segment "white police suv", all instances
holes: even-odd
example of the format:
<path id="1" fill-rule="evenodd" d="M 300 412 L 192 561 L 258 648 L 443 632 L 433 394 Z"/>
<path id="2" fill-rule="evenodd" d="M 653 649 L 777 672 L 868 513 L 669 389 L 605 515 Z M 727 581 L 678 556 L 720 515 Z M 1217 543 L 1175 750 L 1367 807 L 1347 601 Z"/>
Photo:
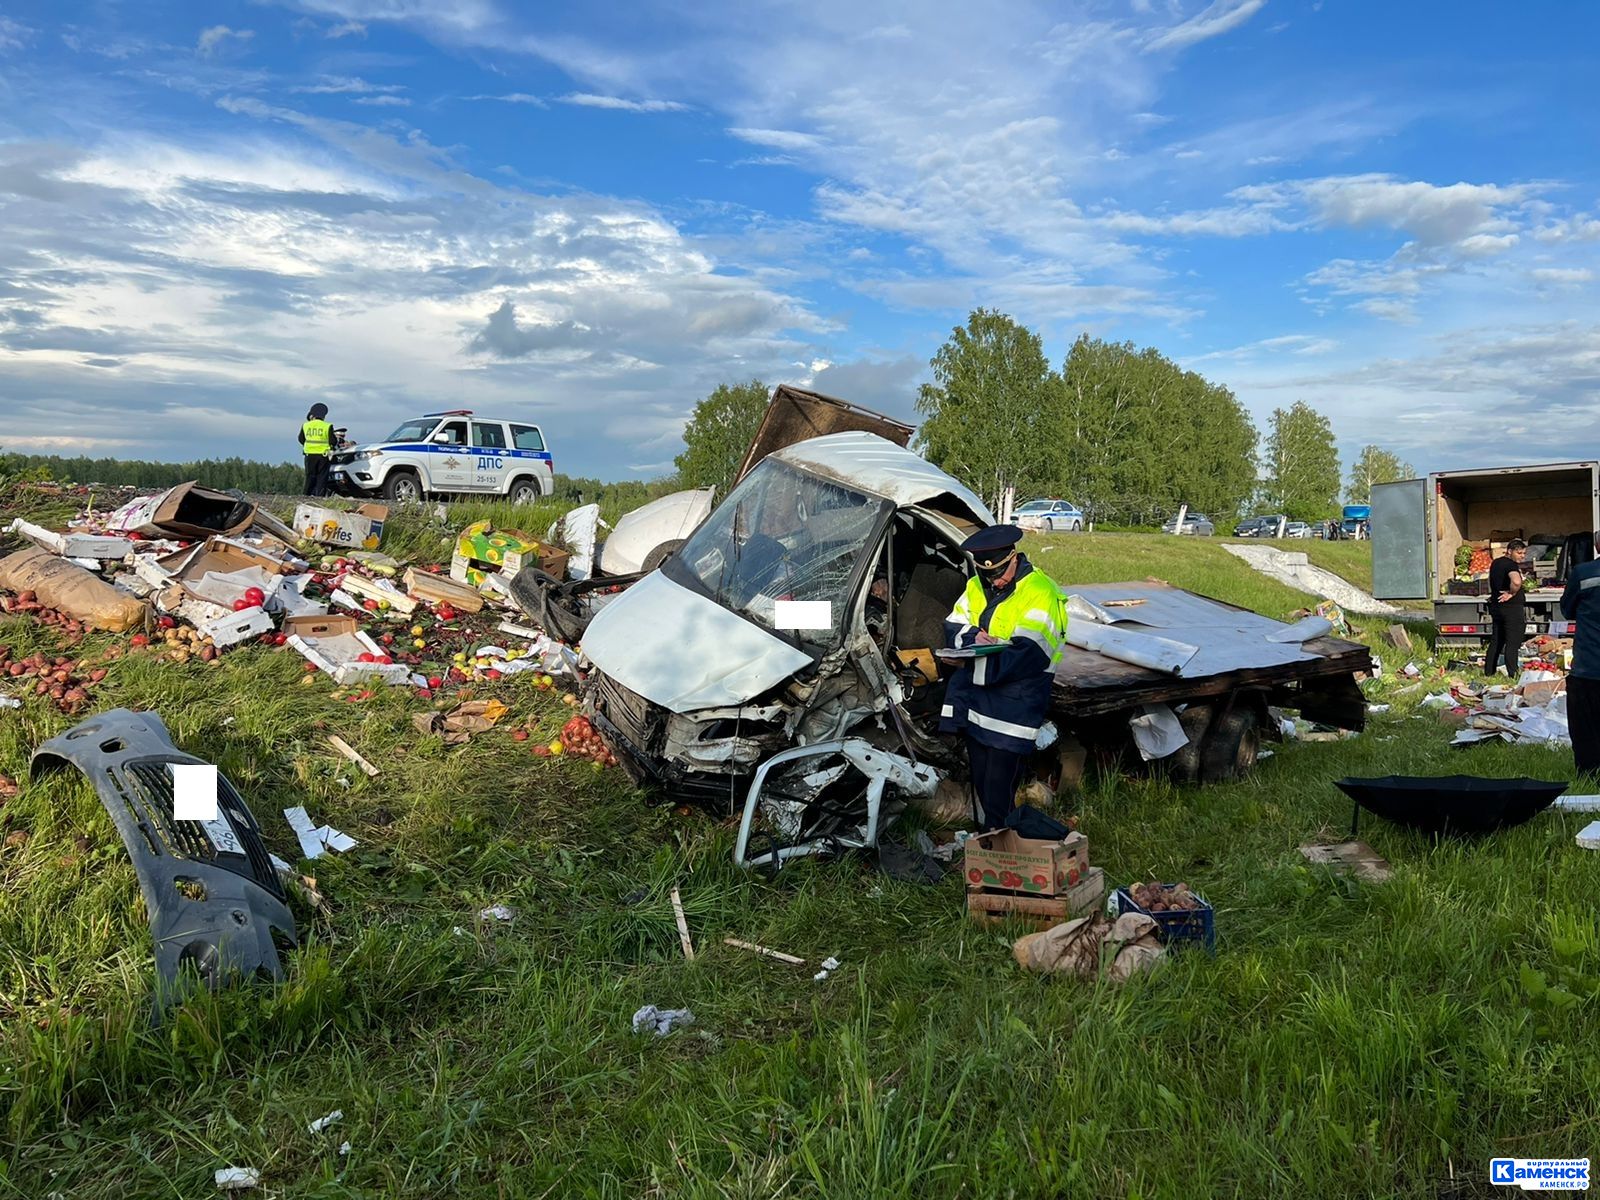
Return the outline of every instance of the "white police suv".
<path id="1" fill-rule="evenodd" d="M 330 484 L 341 494 L 364 498 L 377 494 L 389 500 L 402 503 L 436 495 L 465 494 L 503 496 L 518 504 L 532 503 L 553 492 L 553 459 L 540 428 L 532 423 L 479 417 L 469 410 L 449 410 L 409 420 L 380 442 L 337 450 L 330 454 Z"/>

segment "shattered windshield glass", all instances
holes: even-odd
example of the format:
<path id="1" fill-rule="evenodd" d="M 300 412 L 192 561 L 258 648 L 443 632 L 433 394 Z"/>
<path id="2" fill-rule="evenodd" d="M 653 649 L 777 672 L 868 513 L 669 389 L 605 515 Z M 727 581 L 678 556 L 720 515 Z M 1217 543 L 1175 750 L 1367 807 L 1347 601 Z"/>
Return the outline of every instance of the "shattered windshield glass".
<path id="1" fill-rule="evenodd" d="M 798 470 L 774 458 L 758 464 L 668 563 L 668 574 L 703 591 L 720 604 L 773 630 L 777 600 L 829 602 L 829 628 L 784 630 L 802 642 L 820 647 L 832 644 L 848 597 L 848 585 L 868 542 L 890 506 L 889 502 Z"/>

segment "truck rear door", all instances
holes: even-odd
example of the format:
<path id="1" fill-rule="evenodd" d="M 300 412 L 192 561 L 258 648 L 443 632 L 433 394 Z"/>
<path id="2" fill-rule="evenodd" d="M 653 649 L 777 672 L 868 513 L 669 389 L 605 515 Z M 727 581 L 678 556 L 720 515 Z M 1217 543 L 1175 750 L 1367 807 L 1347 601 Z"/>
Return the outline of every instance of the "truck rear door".
<path id="1" fill-rule="evenodd" d="M 1428 481 L 1423 478 L 1372 486 L 1370 526 L 1373 563 L 1373 595 L 1380 599 L 1425 599 L 1430 597 L 1430 559 L 1431 541 L 1428 520 Z"/>

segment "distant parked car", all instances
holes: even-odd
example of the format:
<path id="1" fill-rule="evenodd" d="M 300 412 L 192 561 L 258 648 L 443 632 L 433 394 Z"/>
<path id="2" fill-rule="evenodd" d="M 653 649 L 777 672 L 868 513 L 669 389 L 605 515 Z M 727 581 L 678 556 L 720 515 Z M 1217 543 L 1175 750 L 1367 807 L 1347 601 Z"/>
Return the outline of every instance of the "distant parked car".
<path id="1" fill-rule="evenodd" d="M 1313 529 L 1308 523 L 1301 521 L 1292 521 L 1287 523 L 1284 534 L 1286 538 L 1308 539 L 1313 536 Z"/>
<path id="2" fill-rule="evenodd" d="M 1082 530 L 1084 525 L 1084 513 L 1068 501 L 1057 499 L 1039 499 L 1027 502 L 1014 511 L 1012 521 L 1019 529 L 1046 532 L 1077 532 Z"/>
<path id="3" fill-rule="evenodd" d="M 1167 534 L 1176 534 L 1196 536 L 1212 536 L 1215 532 L 1213 522 L 1203 514 L 1189 512 L 1185 516 L 1181 530 L 1178 526 L 1176 514 L 1163 525 L 1162 531 Z"/>
<path id="4" fill-rule="evenodd" d="M 1279 524 L 1284 519 L 1279 515 L 1261 515 L 1248 518 L 1235 527 L 1234 534 L 1239 537 L 1276 537 Z"/>

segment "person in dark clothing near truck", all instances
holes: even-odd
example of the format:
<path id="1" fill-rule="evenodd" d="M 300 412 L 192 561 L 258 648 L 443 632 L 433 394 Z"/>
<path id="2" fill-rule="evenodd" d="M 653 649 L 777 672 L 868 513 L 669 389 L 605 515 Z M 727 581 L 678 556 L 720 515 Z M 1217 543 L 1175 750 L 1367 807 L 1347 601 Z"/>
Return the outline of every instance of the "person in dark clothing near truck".
<path id="1" fill-rule="evenodd" d="M 1486 676 L 1495 674 L 1503 656 L 1508 675 L 1514 682 L 1520 675 L 1519 654 L 1526 630 L 1527 611 L 1523 588 L 1523 564 L 1526 554 L 1526 543 L 1520 539 L 1514 539 L 1507 544 L 1507 552 L 1491 564 L 1489 575 L 1490 596 L 1488 605 L 1492 626 L 1492 631 L 1484 668 Z"/>
<path id="2" fill-rule="evenodd" d="M 1566 696 L 1568 727 L 1577 772 L 1584 773 L 1600 771 L 1600 559 L 1576 564 L 1570 570 L 1559 605 L 1563 618 L 1576 623 L 1572 665 L 1566 681 Z M 1600 533 L 1593 538 L 1600 551 Z"/>
<path id="3" fill-rule="evenodd" d="M 299 441 L 304 452 L 305 494 L 311 497 L 328 496 L 329 453 L 332 447 L 333 428 L 327 420 L 328 405 L 318 402 L 310 408 L 299 435 Z"/>

